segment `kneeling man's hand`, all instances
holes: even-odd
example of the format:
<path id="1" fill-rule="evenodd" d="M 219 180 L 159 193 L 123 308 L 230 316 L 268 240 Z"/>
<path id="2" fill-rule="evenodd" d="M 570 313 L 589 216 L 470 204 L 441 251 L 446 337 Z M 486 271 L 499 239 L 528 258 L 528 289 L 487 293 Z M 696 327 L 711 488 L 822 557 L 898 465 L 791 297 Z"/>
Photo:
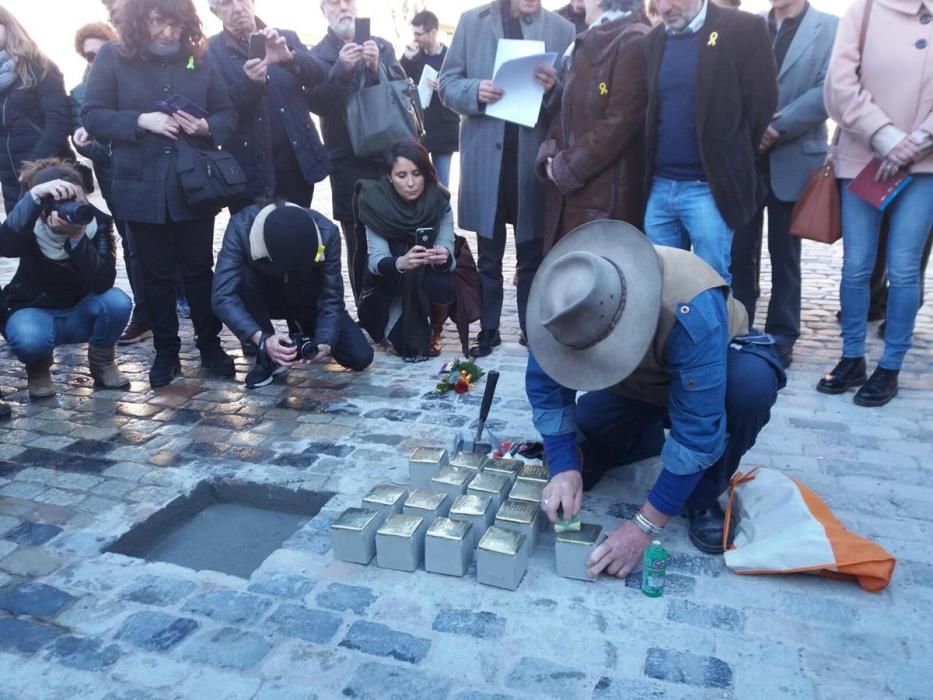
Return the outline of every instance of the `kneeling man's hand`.
<path id="1" fill-rule="evenodd" d="M 290 368 L 295 365 L 298 359 L 297 350 L 289 335 L 280 333 L 270 336 L 266 341 L 265 346 L 266 353 L 270 360 L 277 365 L 283 367 Z"/>
<path id="2" fill-rule="evenodd" d="M 565 520 L 569 520 L 581 510 L 582 504 L 583 483 L 581 471 L 571 470 L 556 474 L 543 489 L 541 505 L 550 522 L 554 523 L 558 522 L 558 509 L 562 509 L 562 515 Z"/>
<path id="3" fill-rule="evenodd" d="M 610 534 L 604 542 L 593 551 L 587 561 L 589 567 L 588 575 L 594 578 L 604 571 L 610 575 L 625 578 L 642 560 L 645 548 L 650 544 L 652 538 L 637 527 L 630 519 Z"/>
<path id="4" fill-rule="evenodd" d="M 329 358 L 332 352 L 331 346 L 326 344 L 318 344 L 318 353 L 314 358 L 313 362 L 322 362 Z"/>

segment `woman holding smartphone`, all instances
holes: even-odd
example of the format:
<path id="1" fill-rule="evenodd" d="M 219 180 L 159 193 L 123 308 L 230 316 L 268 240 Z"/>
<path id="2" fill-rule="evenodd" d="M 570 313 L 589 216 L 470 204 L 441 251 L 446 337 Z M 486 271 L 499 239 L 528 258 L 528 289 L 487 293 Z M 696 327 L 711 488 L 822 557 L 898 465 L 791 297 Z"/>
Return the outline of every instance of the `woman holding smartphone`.
<path id="1" fill-rule="evenodd" d="M 420 143 L 407 141 L 392 145 L 385 158 L 386 177 L 378 180 L 363 180 L 357 183 L 354 200 L 357 221 L 365 227 L 368 267 L 359 304 L 360 325 L 378 342 L 391 344 L 398 354 L 408 361 L 421 361 L 440 354 L 440 335 L 448 307 L 455 299 L 451 272 L 455 267 L 454 250 L 455 240 L 449 192 L 439 183 L 428 153 Z"/>
<path id="2" fill-rule="evenodd" d="M 200 21 L 191 0 L 124 0 L 119 6 L 115 19 L 120 41 L 103 46 L 90 71 L 82 113 L 83 126 L 94 138 L 112 143 L 112 195 L 115 217 L 128 221 L 130 234 L 140 260 L 156 354 L 149 375 L 151 387 L 167 386 L 180 372 L 175 270 L 180 269 L 190 306 L 202 368 L 223 377 L 235 374 L 234 362 L 223 350 L 218 337 L 222 326 L 211 309 L 214 219 L 217 210 L 192 207 L 188 203 L 178 170 L 179 147 L 183 145 L 206 151 L 216 148 L 232 135 L 238 121 L 225 84 L 208 59 Z"/>

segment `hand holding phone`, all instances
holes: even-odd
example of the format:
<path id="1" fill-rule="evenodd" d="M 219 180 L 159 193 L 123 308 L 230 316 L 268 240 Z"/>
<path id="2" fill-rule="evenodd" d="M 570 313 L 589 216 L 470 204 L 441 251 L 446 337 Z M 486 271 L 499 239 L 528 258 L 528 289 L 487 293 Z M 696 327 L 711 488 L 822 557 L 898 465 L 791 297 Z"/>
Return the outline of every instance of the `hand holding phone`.
<path id="1" fill-rule="evenodd" d="M 435 228 L 431 227 L 417 228 L 415 233 L 416 245 L 420 245 L 427 249 L 433 248 L 435 244 L 437 235 Z"/>
<path id="2" fill-rule="evenodd" d="M 255 33 L 250 35 L 249 44 L 249 48 L 248 59 L 258 59 L 262 60 L 266 58 L 266 36 L 260 33 Z"/>

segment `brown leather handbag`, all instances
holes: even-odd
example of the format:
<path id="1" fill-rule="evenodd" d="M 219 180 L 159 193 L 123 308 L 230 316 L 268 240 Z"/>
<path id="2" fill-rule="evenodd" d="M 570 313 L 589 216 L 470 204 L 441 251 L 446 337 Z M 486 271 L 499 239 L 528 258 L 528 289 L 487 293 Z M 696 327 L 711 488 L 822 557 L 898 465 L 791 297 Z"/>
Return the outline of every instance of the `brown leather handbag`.
<path id="1" fill-rule="evenodd" d="M 793 209 L 790 230 L 791 235 L 828 244 L 834 243 L 842 237 L 839 188 L 834 170 L 834 157 L 841 133 L 841 127 L 837 126 L 827 160 L 822 167 L 811 174 L 805 188 Z M 859 48 L 860 62 L 863 51 L 870 17 L 874 0 L 867 0 L 860 29 Z"/>
<path id="2" fill-rule="evenodd" d="M 834 152 L 839 134 L 838 128 L 829 155 L 821 168 L 812 172 L 805 188 L 793 209 L 790 230 L 791 235 L 831 245 L 841 238 L 840 192 L 834 169 Z"/>

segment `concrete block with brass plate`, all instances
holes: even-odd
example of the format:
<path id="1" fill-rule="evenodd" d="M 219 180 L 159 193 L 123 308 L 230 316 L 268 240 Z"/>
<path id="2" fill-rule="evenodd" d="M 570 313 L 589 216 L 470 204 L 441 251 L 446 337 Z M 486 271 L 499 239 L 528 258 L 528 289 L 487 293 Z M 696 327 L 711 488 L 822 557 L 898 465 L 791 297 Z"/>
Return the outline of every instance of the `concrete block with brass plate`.
<path id="1" fill-rule="evenodd" d="M 473 536 L 471 523 L 441 517 L 436 519 L 428 529 L 425 538 L 425 571 L 459 577 L 463 577 L 472 562 L 474 549 L 472 545 Z"/>
<path id="2" fill-rule="evenodd" d="M 350 508 L 343 512 L 331 525 L 330 530 L 334 557 L 339 560 L 367 565 L 376 554 L 376 546 L 375 541 L 377 531 L 386 518 L 386 514 L 375 510 L 356 508 Z"/>
<path id="3" fill-rule="evenodd" d="M 375 510 L 385 513 L 387 515 L 397 514 L 402 512 L 404 502 L 408 495 L 408 490 L 403 487 L 392 484 L 379 484 L 372 488 L 368 494 L 362 500 L 362 507 L 366 509 Z"/>
<path id="4" fill-rule="evenodd" d="M 502 504 L 497 513 L 495 521 L 496 526 L 505 529 L 512 530 L 526 536 L 525 544 L 528 550 L 528 556 L 532 554 L 537 543 L 538 522 L 540 506 L 533 503 L 508 499 Z"/>
<path id="5" fill-rule="evenodd" d="M 433 491 L 446 493 L 452 501 L 466 492 L 469 483 L 473 478 L 476 473 L 470 470 L 448 466 L 443 468 L 432 478 L 430 489 Z"/>
<path id="6" fill-rule="evenodd" d="M 420 565 L 423 560 L 424 552 L 424 542 L 427 525 L 422 517 L 403 514 L 390 515 L 377 531 L 376 536 L 377 564 L 383 568 L 414 572 Z"/>
<path id="7" fill-rule="evenodd" d="M 409 460 L 409 471 L 411 486 L 416 489 L 428 489 L 432 479 L 442 467 L 448 464 L 448 454 L 446 449 L 430 447 L 418 447 L 412 453 Z"/>
<path id="8" fill-rule="evenodd" d="M 449 460 L 449 465 L 459 468 L 466 469 L 476 472 L 483 470 L 488 461 L 488 457 L 485 454 L 461 451 L 457 453 Z"/>
<path id="9" fill-rule="evenodd" d="M 491 497 L 483 495 L 467 494 L 459 497 L 452 504 L 449 513 L 449 517 L 454 520 L 459 520 L 471 523 L 472 542 L 471 547 L 475 548 L 488 527 L 493 524 L 496 512 Z"/>
<path id="10" fill-rule="evenodd" d="M 513 590 L 517 589 L 527 570 L 528 558 L 525 536 L 514 531 L 492 526 L 486 532 L 479 542 L 477 553 L 477 578 L 482 584 Z"/>
<path id="11" fill-rule="evenodd" d="M 483 495 L 491 497 L 496 512 L 506 498 L 510 483 L 509 478 L 502 475 L 490 473 L 484 470 L 473 479 L 468 486 L 467 493 L 474 495 Z"/>
<path id="12" fill-rule="evenodd" d="M 579 532 L 565 532 L 556 535 L 555 553 L 557 575 L 564 577 L 592 581 L 596 580 L 586 575 L 589 568 L 586 561 L 595 548 L 601 544 L 605 537 L 602 526 L 583 523 Z"/>
<path id="13" fill-rule="evenodd" d="M 447 494 L 426 490 L 415 490 L 410 493 L 403 506 L 403 513 L 424 518 L 426 522 L 426 527 L 430 526 L 437 517 L 447 517 L 452 499 Z"/>
<path id="14" fill-rule="evenodd" d="M 520 460 L 505 458 L 494 458 L 485 466 L 484 471 L 503 475 L 509 479 L 510 485 L 515 483 L 517 477 L 522 468 L 524 463 Z"/>

